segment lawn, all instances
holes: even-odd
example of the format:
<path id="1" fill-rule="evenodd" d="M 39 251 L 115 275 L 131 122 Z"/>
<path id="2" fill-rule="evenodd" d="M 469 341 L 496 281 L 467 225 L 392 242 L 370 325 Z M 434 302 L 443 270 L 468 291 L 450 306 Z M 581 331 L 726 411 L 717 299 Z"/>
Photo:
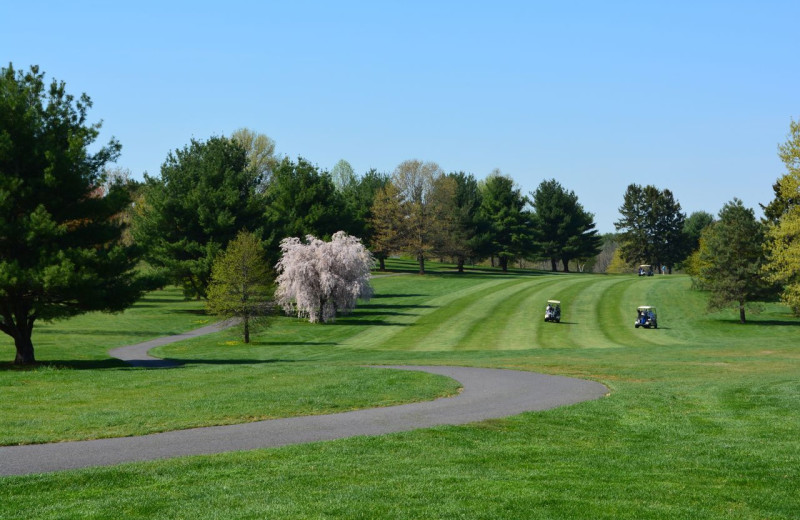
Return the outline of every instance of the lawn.
<path id="1" fill-rule="evenodd" d="M 123 368 L 103 358 L 104 340 L 117 347 L 122 337 L 88 333 L 84 365 L 68 363 L 76 346 L 45 345 L 36 337 L 38 359 L 59 360 L 59 367 L 28 372 L 0 370 L 4 402 L 2 412 L 5 443 L 39 441 L 22 423 L 36 399 L 50 403 L 27 415 L 42 430 L 63 398 L 59 377 L 66 377 L 77 394 L 81 385 L 120 385 L 119 395 L 173 385 L 162 393 L 168 405 L 188 385 L 185 393 L 199 392 L 205 379 L 208 392 L 238 396 L 195 411 L 195 420 L 208 424 L 292 413 L 316 413 L 301 403 L 335 394 L 319 409 L 381 405 L 455 390 L 432 375 L 389 383 L 389 371 L 361 368 L 365 363 L 448 364 L 510 368 L 587 378 L 605 383 L 613 393 L 603 400 L 475 424 L 239 453 L 196 457 L 0 480 L 0 517 L 5 518 L 695 518 L 797 518 L 800 514 L 800 350 L 800 322 L 778 304 L 766 304 L 742 326 L 735 311 L 705 314 L 705 295 L 691 290 L 689 278 L 678 276 L 651 277 L 476 271 L 460 277 L 443 269 L 425 276 L 409 275 L 375 279 L 376 298 L 331 325 L 311 325 L 289 317 L 278 318 L 249 345 L 241 344 L 233 331 L 161 347 L 155 355 L 186 361 L 185 368 L 159 371 Z M 659 307 L 659 330 L 634 329 L 635 307 L 644 303 Z M 562 323 L 543 323 L 543 305 L 548 298 L 563 301 Z M 53 393 L 27 398 L 22 378 L 38 379 Z M 276 388 L 294 379 L 299 387 L 288 406 L 273 406 L 285 392 Z M 92 427 L 64 438 L 100 437 L 105 429 Z M 8 429 L 6 414 L 14 407 L 24 409 Z M 72 321 L 51 325 L 64 330 L 53 337 L 68 336 Z M 184 323 L 167 319 L 147 332 Z M 239 394 L 254 386 L 258 389 L 241 404 Z M 368 389 L 359 403 L 351 386 Z M 179 407 L 178 419 L 190 414 Z"/>

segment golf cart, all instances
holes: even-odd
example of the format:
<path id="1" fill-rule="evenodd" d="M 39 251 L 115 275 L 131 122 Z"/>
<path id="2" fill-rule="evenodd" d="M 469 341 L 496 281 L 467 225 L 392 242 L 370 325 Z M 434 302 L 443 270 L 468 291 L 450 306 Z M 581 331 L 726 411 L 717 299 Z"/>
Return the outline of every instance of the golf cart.
<path id="1" fill-rule="evenodd" d="M 653 270 L 651 265 L 647 264 L 644 264 L 639 266 L 638 273 L 639 276 L 652 276 L 654 275 Z"/>
<path id="2" fill-rule="evenodd" d="M 637 318 L 635 322 L 635 328 L 643 327 L 648 328 L 657 328 L 657 316 L 655 307 L 649 306 L 639 306 L 637 309 Z"/>
<path id="3" fill-rule="evenodd" d="M 561 312 L 560 301 L 556 300 L 548 300 L 545 312 L 545 316 L 544 318 L 545 322 L 553 322 L 560 323 Z"/>

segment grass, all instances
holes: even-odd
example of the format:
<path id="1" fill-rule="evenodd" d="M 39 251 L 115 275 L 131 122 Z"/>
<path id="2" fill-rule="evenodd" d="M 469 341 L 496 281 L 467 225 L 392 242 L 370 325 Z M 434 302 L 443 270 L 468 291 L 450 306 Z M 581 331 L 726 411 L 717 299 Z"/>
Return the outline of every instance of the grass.
<path id="1" fill-rule="evenodd" d="M 777 304 L 766 304 L 762 313 L 739 326 L 735 311 L 704 314 L 704 294 L 689 290 L 688 278 L 512 273 L 504 276 L 484 269 L 462 277 L 433 266 L 434 274 L 375 279 L 377 297 L 334 325 L 313 326 L 292 318 L 280 318 L 250 346 L 236 343 L 232 332 L 161 347 L 157 355 L 188 361 L 187 368 L 173 371 L 111 370 L 148 388 L 192 370 L 206 378 L 214 370 L 231 373 L 227 383 L 208 385 L 233 394 L 248 385 L 274 371 L 297 370 L 296 375 L 317 370 L 342 370 L 341 385 L 362 374 L 367 379 L 382 380 L 388 372 L 359 368 L 366 363 L 452 364 L 512 368 L 596 379 L 613 391 L 608 399 L 469 425 L 232 454 L 195 457 L 0 480 L 0 517 L 5 518 L 190 518 L 770 518 L 798 518 L 800 512 L 797 484 L 800 480 L 800 427 L 800 322 Z M 633 329 L 636 305 L 651 304 L 659 309 L 659 330 Z M 564 311 L 562 324 L 543 323 L 543 305 L 547 298 L 561 298 Z M 88 386 L 105 369 L 74 370 Z M 57 378 L 62 371 L 43 369 L 41 378 Z M 18 372 L 4 371 L 0 380 L 16 377 Z"/>

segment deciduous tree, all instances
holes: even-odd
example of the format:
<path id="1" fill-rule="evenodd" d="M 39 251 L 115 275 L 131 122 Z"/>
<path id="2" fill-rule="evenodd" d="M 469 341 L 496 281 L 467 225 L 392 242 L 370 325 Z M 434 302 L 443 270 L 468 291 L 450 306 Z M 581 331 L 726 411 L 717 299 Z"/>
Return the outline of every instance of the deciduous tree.
<path id="1" fill-rule="evenodd" d="M 215 260 L 213 264 L 206 305 L 210 313 L 229 319 L 238 319 L 242 329 L 244 343 L 249 343 L 251 328 L 255 325 L 264 323 L 271 306 L 272 286 L 272 276 L 259 240 L 250 232 L 242 231 Z"/>
<path id="2" fill-rule="evenodd" d="M 762 272 L 764 233 L 764 225 L 756 220 L 752 209 L 745 208 L 740 199 L 735 199 L 725 205 L 719 213 L 719 220 L 710 225 L 702 234 L 703 248 L 700 249 L 698 278 L 702 287 L 710 291 L 709 307 L 713 309 L 723 308 L 734 302 L 738 306 L 740 322 L 746 323 L 746 304 L 763 295 L 766 288 Z"/>
<path id="3" fill-rule="evenodd" d="M 281 243 L 282 256 L 276 267 L 278 274 L 277 281 L 276 300 L 286 313 L 308 318 L 310 322 L 326 322 L 334 320 L 337 313 L 347 314 L 355 308 L 358 299 L 368 300 L 373 293 L 369 283 L 374 260 L 371 254 L 358 239 L 340 231 L 334 234 L 329 243 L 308 235 L 305 242 L 295 237 L 286 238 Z"/>
<path id="4" fill-rule="evenodd" d="M 771 281 L 781 284 L 782 290 L 781 297 L 792 309 L 795 314 L 800 314 L 800 123 L 792 121 L 790 133 L 785 143 L 779 147 L 780 156 L 787 169 L 787 173 L 776 182 L 777 190 L 775 201 L 768 206 L 774 211 L 768 227 L 767 240 L 768 261 L 765 267 Z"/>
<path id="5" fill-rule="evenodd" d="M 259 191 L 264 191 L 269 184 L 272 172 L 276 166 L 278 162 L 275 156 L 275 142 L 265 134 L 260 134 L 247 128 L 239 128 L 231 134 L 231 139 L 240 145 L 245 150 L 246 154 L 248 167 L 260 180 Z"/>
<path id="6" fill-rule="evenodd" d="M 105 184 L 104 166 L 118 157 L 121 145 L 114 139 L 99 148 L 93 145 L 99 135 L 100 125 L 87 123 L 87 114 L 93 103 L 85 93 L 77 99 L 66 92 L 65 84 L 54 80 L 46 87 L 43 73 L 34 65 L 29 72 L 17 71 L 10 65 L 0 70 L 0 329 L 14 339 L 16 349 L 15 364 L 35 363 L 34 347 L 30 336 L 36 322 L 72 316 L 89 311 L 119 311 L 132 304 L 142 291 L 133 271 L 138 258 L 137 248 L 120 243 L 124 224 L 119 216 L 130 204 L 129 193 L 121 181 Z"/>

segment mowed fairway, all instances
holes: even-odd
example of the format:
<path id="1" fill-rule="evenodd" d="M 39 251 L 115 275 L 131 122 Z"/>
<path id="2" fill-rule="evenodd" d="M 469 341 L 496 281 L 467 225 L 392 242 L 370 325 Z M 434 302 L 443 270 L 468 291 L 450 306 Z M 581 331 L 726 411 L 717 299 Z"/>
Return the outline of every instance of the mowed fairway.
<path id="1" fill-rule="evenodd" d="M 312 325 L 293 318 L 278 318 L 248 346 L 241 343 L 233 331 L 162 347 L 153 354 L 185 361 L 184 368 L 159 371 L 126 368 L 103 358 L 102 334 L 80 327 L 92 339 L 83 348 L 38 343 L 38 358 L 58 360 L 60 368 L 0 371 L 2 434 L 5 444 L 107 436 L 108 423 L 68 419 L 91 411 L 92 399 L 104 398 L 95 413 L 113 416 L 113 435 L 346 409 L 425 399 L 457 391 L 448 381 L 421 374 L 411 380 L 387 370 L 360 368 L 366 364 L 449 364 L 509 368 L 589 378 L 606 384 L 613 392 L 607 399 L 471 425 L 231 454 L 205 456 L 26 477 L 0 478 L 0 518 L 768 518 L 800 518 L 800 322 L 778 304 L 768 304 L 745 325 L 736 324 L 736 311 L 705 314 L 705 295 L 691 290 L 689 278 L 678 276 L 649 277 L 477 271 L 463 276 L 440 273 L 374 279 L 376 297 L 333 325 Z M 635 308 L 646 303 L 659 309 L 658 330 L 634 329 Z M 561 299 L 564 310 L 561 324 L 543 322 L 544 303 L 550 298 Z M 138 328 L 130 322 L 125 330 L 153 332 L 166 324 Z M 69 363 L 70 350 L 95 364 Z M 70 336 L 43 328 L 38 338 Z M 106 331 L 115 316 L 94 318 Z M 68 331 L 70 321 L 48 326 Z M 81 387 L 92 397 L 79 398 Z"/>

